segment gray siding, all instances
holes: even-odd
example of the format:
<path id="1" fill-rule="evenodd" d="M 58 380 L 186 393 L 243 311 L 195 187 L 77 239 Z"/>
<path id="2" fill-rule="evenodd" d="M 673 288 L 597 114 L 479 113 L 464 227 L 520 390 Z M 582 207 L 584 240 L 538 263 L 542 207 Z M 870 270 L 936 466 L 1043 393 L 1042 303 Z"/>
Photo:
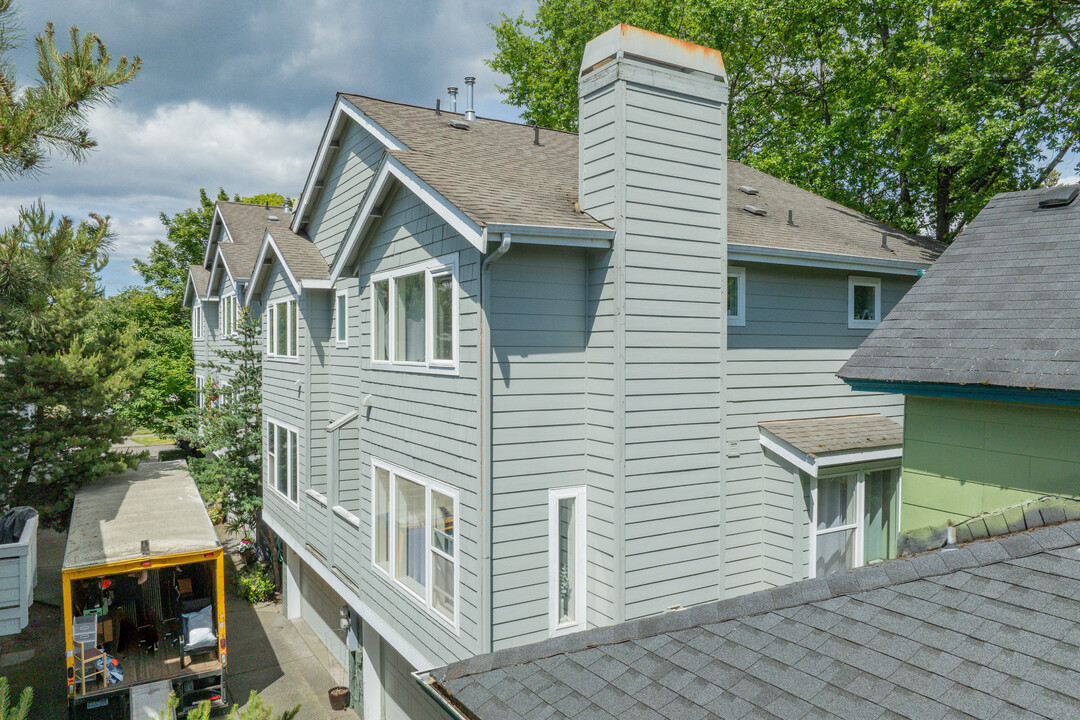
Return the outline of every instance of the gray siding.
<path id="1" fill-rule="evenodd" d="M 381 640 L 379 674 L 384 688 L 383 703 L 383 717 L 387 720 L 449 720 L 449 715 L 429 696 L 420 687 L 411 674 L 414 670 L 385 640 Z"/>
<path id="2" fill-rule="evenodd" d="M 902 423 L 903 396 L 852 392 L 835 374 L 870 330 L 847 328 L 848 272 L 767 265 L 742 264 L 746 269 L 746 326 L 728 329 L 726 413 L 728 441 L 738 443 L 738 456 L 727 456 L 725 506 L 724 593 L 729 596 L 783 584 L 806 576 L 807 486 L 797 473 L 761 451 L 757 423 L 767 421 L 878 412 Z M 911 285 L 914 279 L 882 277 L 882 315 L 887 314 Z"/>
<path id="3" fill-rule="evenodd" d="M 492 362 L 492 592 L 493 640 L 495 649 L 541 640 L 548 636 L 548 489 L 585 485 L 585 334 L 586 270 L 584 253 L 573 250 L 524 246 L 513 249 L 491 269 L 487 314 L 491 328 Z"/>
<path id="4" fill-rule="evenodd" d="M 326 185 L 320 194 L 307 228 L 308 233 L 329 263 L 333 263 L 338 249 L 359 207 L 385 149 L 382 143 L 353 122 L 344 136 L 327 173 Z"/>

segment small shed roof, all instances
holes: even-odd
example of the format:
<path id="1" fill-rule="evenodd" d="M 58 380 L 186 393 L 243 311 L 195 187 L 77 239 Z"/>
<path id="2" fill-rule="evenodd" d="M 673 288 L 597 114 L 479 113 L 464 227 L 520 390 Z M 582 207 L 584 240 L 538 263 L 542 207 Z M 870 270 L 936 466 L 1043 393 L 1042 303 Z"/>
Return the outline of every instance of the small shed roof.
<path id="1" fill-rule="evenodd" d="M 220 543 L 195 484 L 183 462 L 176 461 L 163 463 L 144 463 L 139 468 L 86 486 L 76 496 L 71 518 L 63 566 L 65 570 L 113 563 L 136 559 L 217 549 Z M 141 545 L 144 540 L 149 542 L 149 555 L 142 552 Z"/>
<path id="2" fill-rule="evenodd" d="M 818 457 L 825 454 L 857 450 L 900 446 L 903 441 L 902 427 L 894 421 L 880 414 L 763 422 L 758 424 L 760 429 L 767 431 L 810 457 Z"/>

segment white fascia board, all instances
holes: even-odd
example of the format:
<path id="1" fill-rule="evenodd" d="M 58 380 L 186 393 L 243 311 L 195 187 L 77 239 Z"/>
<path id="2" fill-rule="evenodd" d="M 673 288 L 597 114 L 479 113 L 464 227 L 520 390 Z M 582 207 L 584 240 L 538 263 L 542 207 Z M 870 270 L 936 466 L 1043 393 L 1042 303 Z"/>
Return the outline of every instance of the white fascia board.
<path id="1" fill-rule="evenodd" d="M 234 287 L 234 292 L 239 283 L 238 279 L 232 272 L 221 252 L 216 252 L 214 262 L 210 274 L 210 279 L 208 287 L 208 294 L 211 287 L 215 287 L 215 278 L 219 263 L 228 275 Z"/>
<path id="2" fill-rule="evenodd" d="M 214 235 L 214 231 L 219 222 L 224 226 L 224 222 L 219 210 L 215 202 L 215 207 L 209 232 L 207 238 L 207 248 L 204 257 L 203 266 L 209 269 L 210 265 L 210 256 L 213 249 L 217 246 L 217 242 L 210 242 Z"/>
<path id="3" fill-rule="evenodd" d="M 359 411 L 355 409 L 343 415 L 336 420 L 335 420 L 326 427 L 326 432 L 333 432 L 337 430 L 359 416 Z"/>
<path id="4" fill-rule="evenodd" d="M 350 588 L 306 549 L 303 544 L 298 542 L 286 528 L 263 509 L 262 518 L 273 531 L 283 539 L 291 551 L 296 552 L 305 563 L 309 567 L 358 613 L 363 621 L 368 624 L 415 668 L 426 669 L 440 667 L 446 663 L 434 662 L 413 646 L 394 629 Z"/>
<path id="5" fill-rule="evenodd" d="M 310 170 L 291 226 L 294 232 L 299 232 L 303 224 L 304 213 L 313 195 L 314 184 L 323 172 L 332 155 L 330 146 L 333 137 L 337 135 L 344 117 L 353 120 L 374 137 L 388 150 L 408 150 L 406 146 L 344 98 L 339 95 L 322 137 L 316 157 Z"/>
<path id="6" fill-rule="evenodd" d="M 759 442 L 762 447 L 772 452 L 812 477 L 817 478 L 821 470 L 838 466 L 864 464 L 883 460 L 900 459 L 902 455 L 902 446 L 897 446 L 840 452 L 817 456 L 812 456 L 799 450 L 767 430 L 759 428 Z"/>
<path id="7" fill-rule="evenodd" d="M 918 276 L 920 271 L 929 268 L 931 264 L 902 261 L 897 261 L 796 250 L 733 244 L 728 245 L 729 261 L 740 262 L 754 262 L 870 272 L 895 275 Z"/>
<path id="8" fill-rule="evenodd" d="M 183 306 L 193 305 L 194 300 L 198 298 L 196 289 L 194 286 L 194 281 L 190 269 L 189 270 L 185 286 L 185 289 L 183 301 Z"/>
<path id="9" fill-rule="evenodd" d="M 485 240 L 498 242 L 502 240 L 502 235 L 506 233 L 510 234 L 514 243 L 605 249 L 609 249 L 615 237 L 615 231 L 608 228 L 585 229 L 560 226 L 545 226 L 514 224 L 504 224 L 492 223 L 483 228 Z"/>
<path id="10" fill-rule="evenodd" d="M 300 282 L 302 289 L 309 290 L 326 290 L 335 288 L 332 280 L 328 279 L 305 279 L 301 278 Z"/>
<path id="11" fill-rule="evenodd" d="M 269 272 L 269 267 L 265 262 L 268 253 L 272 251 L 277 260 L 281 263 L 294 289 L 298 294 L 303 290 L 302 286 L 295 276 L 282 256 L 269 231 L 265 232 L 249 285 L 251 292 L 245 293 L 244 304 L 248 305 L 254 295 L 258 292 L 265 273 Z"/>
<path id="12" fill-rule="evenodd" d="M 372 214 L 385 194 L 392 178 L 411 191 L 481 252 L 487 247 L 483 229 L 403 165 L 396 157 L 386 154 L 369 187 L 356 218 L 339 250 L 331 271 L 331 284 L 337 281 L 351 257 L 357 250 L 357 243 L 364 237 L 372 222 L 382 216 Z"/>

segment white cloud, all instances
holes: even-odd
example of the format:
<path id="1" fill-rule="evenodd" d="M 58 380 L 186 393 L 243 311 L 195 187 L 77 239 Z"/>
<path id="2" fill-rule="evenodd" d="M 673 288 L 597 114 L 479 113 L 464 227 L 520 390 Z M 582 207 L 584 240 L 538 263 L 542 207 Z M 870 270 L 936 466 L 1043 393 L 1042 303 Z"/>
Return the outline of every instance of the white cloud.
<path id="1" fill-rule="evenodd" d="M 1059 180 L 1059 184 L 1062 185 L 1080 184 L 1080 175 L 1071 175 L 1069 176 L 1063 177 Z"/>

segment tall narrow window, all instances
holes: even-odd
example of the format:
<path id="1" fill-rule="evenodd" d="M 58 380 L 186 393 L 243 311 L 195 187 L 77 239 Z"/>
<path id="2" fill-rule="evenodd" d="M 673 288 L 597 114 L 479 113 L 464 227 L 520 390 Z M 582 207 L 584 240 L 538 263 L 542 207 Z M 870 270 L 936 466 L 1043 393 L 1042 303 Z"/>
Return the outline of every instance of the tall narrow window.
<path id="1" fill-rule="evenodd" d="M 818 506 L 816 527 L 817 541 L 816 573 L 818 577 L 858 566 L 856 554 L 857 513 L 856 498 L 856 478 L 853 474 L 830 478 L 823 478 L 818 480 L 817 500 Z"/>
<path id="2" fill-rule="evenodd" d="M 456 627 L 457 623 L 458 553 L 457 525 L 458 503 L 457 491 L 441 483 L 384 465 L 381 461 L 373 461 L 373 512 L 374 523 L 373 564 L 428 608 L 432 614 Z"/>
<path id="3" fill-rule="evenodd" d="M 343 346 L 347 345 L 348 339 L 347 296 L 347 291 L 339 291 L 336 296 L 335 323 L 335 338 L 338 345 Z"/>
<path id="4" fill-rule="evenodd" d="M 194 306 L 192 312 L 192 335 L 194 339 L 202 339 L 202 310 L 201 306 Z"/>
<path id="5" fill-rule="evenodd" d="M 298 436 L 296 431 L 273 421 L 267 421 L 268 443 L 267 452 L 269 472 L 268 483 L 280 494 L 295 504 L 298 499 Z"/>
<path id="6" fill-rule="evenodd" d="M 586 497 L 584 488 L 560 488 L 549 490 L 549 602 L 550 630 L 552 635 L 581 630 L 585 627 L 585 590 L 586 566 L 585 559 Z"/>
<path id="7" fill-rule="evenodd" d="M 296 301 L 291 301 L 286 303 L 289 319 L 288 342 L 288 355 L 294 357 L 298 355 L 297 345 L 298 334 L 297 323 L 297 305 Z"/>
<path id="8" fill-rule="evenodd" d="M 267 318 L 268 338 L 268 354 L 272 357 L 298 357 L 297 337 L 298 333 L 297 302 L 293 300 L 275 302 L 269 306 Z"/>
<path id="9" fill-rule="evenodd" d="M 881 312 L 880 305 L 881 284 L 880 278 L 850 276 L 849 281 L 848 304 L 849 310 L 848 324 L 850 328 L 872 328 L 879 325 Z"/>
<path id="10" fill-rule="evenodd" d="M 435 275 L 432 279 L 433 294 L 432 303 L 432 361 L 437 362 L 453 362 L 454 315 L 453 310 L 453 276 L 447 273 L 440 275 Z"/>
<path id="11" fill-rule="evenodd" d="M 373 284 L 373 359 L 386 362 L 389 358 L 389 280 L 384 280 Z"/>
<path id="12" fill-rule="evenodd" d="M 729 267 L 727 283 L 727 318 L 729 326 L 745 326 L 745 319 L 746 269 L 741 267 Z"/>
<path id="13" fill-rule="evenodd" d="M 394 359 L 399 362 L 420 363 L 425 361 L 426 350 L 425 345 L 425 275 L 420 273 L 395 279 Z"/>

